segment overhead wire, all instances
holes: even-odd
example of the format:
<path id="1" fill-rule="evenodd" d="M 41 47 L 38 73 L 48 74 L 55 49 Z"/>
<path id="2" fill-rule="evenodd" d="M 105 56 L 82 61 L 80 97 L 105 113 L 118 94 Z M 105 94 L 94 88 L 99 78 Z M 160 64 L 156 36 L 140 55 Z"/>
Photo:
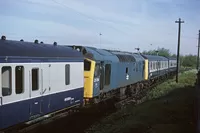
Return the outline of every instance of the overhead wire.
<path id="1" fill-rule="evenodd" d="M 60 3 L 55 0 L 51 0 L 55 3 L 57 3 L 57 4 L 67 8 L 75 12 L 80 15 L 84 16 L 89 19 L 98 23 L 102 24 L 107 25 L 107 27 L 111 28 L 119 32 L 127 35 L 131 37 L 131 38 L 134 37 L 129 34 L 118 29 L 114 27 L 99 21 L 85 14 L 74 9 L 70 7 L 65 4 Z M 197 37 L 194 37 L 182 35 L 181 37 L 193 39 L 197 39 Z M 172 33 L 168 33 L 168 35 L 172 35 Z"/>
<path id="2" fill-rule="evenodd" d="M 54 2 L 54 3 L 58 3 L 57 4 L 67 8 L 75 12 L 80 15 L 84 16 L 89 19 L 98 23 L 106 25 L 106 26 L 115 30 L 122 33 L 127 35 L 131 37 L 132 39 L 133 35 L 132 37 L 131 35 L 116 28 L 112 26 L 108 25 L 93 18 L 87 15 L 72 8 L 64 4 L 58 2 L 54 0 L 50 0 Z"/>

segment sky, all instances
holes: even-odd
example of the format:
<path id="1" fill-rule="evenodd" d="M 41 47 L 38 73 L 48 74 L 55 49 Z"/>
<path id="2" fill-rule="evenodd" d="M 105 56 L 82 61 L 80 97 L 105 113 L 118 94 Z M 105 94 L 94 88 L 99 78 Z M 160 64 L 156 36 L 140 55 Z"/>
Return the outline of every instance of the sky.
<path id="1" fill-rule="evenodd" d="M 36 39 L 45 43 L 53 44 L 54 41 L 61 45 L 70 45 L 74 44 L 78 45 L 91 46 L 101 48 L 119 50 L 132 52 L 136 52 L 135 48 L 139 47 L 140 51 L 157 49 L 158 47 L 163 48 L 170 49 L 171 53 L 177 53 L 178 24 L 174 22 L 180 18 L 185 22 L 181 26 L 181 39 L 180 54 L 197 54 L 198 31 L 200 28 L 200 1 L 198 0 L 97 0 L 20 0 L 0 0 L 0 35 L 6 35 L 8 40 L 18 40 L 23 39 L 26 41 L 33 41 Z"/>

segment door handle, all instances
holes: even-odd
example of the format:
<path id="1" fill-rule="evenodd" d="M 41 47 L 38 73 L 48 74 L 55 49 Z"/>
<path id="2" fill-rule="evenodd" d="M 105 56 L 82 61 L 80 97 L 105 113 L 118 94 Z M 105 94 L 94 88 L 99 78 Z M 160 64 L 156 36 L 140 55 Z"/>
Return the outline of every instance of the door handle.
<path id="1" fill-rule="evenodd" d="M 41 93 L 44 94 L 45 93 L 47 89 L 45 87 L 45 90 Z"/>

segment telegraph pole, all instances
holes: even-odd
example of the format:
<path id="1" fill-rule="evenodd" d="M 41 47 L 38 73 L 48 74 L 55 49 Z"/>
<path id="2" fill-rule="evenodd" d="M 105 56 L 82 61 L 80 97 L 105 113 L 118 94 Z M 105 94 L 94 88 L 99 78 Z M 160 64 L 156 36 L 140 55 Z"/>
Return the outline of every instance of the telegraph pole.
<path id="1" fill-rule="evenodd" d="M 178 83 L 178 79 L 179 69 L 179 60 L 180 46 L 180 41 L 181 27 L 181 23 L 185 23 L 184 22 L 183 20 L 182 22 L 180 17 L 178 21 L 176 21 L 174 22 L 179 24 L 178 27 L 178 41 L 177 54 L 177 65 L 176 78 L 176 83 Z"/>
<path id="2" fill-rule="evenodd" d="M 197 72 L 199 68 L 199 58 L 200 46 L 200 29 L 199 31 L 198 44 L 198 48 L 197 61 Z"/>

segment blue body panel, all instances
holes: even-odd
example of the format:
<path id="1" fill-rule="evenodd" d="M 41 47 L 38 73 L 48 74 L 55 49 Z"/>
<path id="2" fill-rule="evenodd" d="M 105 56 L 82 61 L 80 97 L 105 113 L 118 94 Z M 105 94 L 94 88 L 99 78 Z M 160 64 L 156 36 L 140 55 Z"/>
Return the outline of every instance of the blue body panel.
<path id="1" fill-rule="evenodd" d="M 107 92 L 112 90 L 132 84 L 136 83 L 136 82 L 144 80 L 144 59 L 140 54 L 136 54 L 124 52 L 108 50 L 100 49 L 92 47 L 82 46 L 69 46 L 83 53 L 87 59 L 88 58 L 93 60 L 97 63 L 95 64 L 100 64 L 102 68 L 101 73 L 104 77 L 104 80 L 102 81 L 100 76 L 96 77 L 95 78 L 93 85 L 93 97 L 99 96 L 101 91 L 103 92 Z M 105 72 L 106 68 L 105 68 L 107 64 L 110 64 L 111 68 L 110 77 L 110 84 L 108 85 L 105 84 L 105 78 L 106 74 Z M 100 90 L 100 85 L 104 84 L 103 88 L 104 89 Z M 126 72 L 127 70 L 125 69 L 128 69 L 128 73 Z M 137 66 L 137 72 L 136 69 L 136 64 Z M 95 80 L 98 79 L 100 80 Z"/>
<path id="2" fill-rule="evenodd" d="M 41 116 L 58 110 L 65 108 L 70 107 L 74 105 L 81 104 L 83 103 L 83 88 L 80 88 L 72 90 L 58 93 L 48 95 L 26 100 L 8 104 L 0 106 L 0 129 L 6 128 L 13 125 L 23 122 L 28 121 L 32 115 L 39 115 Z M 64 99 L 68 97 L 71 97 L 75 99 L 73 100 L 71 100 L 67 101 Z M 37 102 L 38 102 L 38 104 L 34 104 Z"/>

